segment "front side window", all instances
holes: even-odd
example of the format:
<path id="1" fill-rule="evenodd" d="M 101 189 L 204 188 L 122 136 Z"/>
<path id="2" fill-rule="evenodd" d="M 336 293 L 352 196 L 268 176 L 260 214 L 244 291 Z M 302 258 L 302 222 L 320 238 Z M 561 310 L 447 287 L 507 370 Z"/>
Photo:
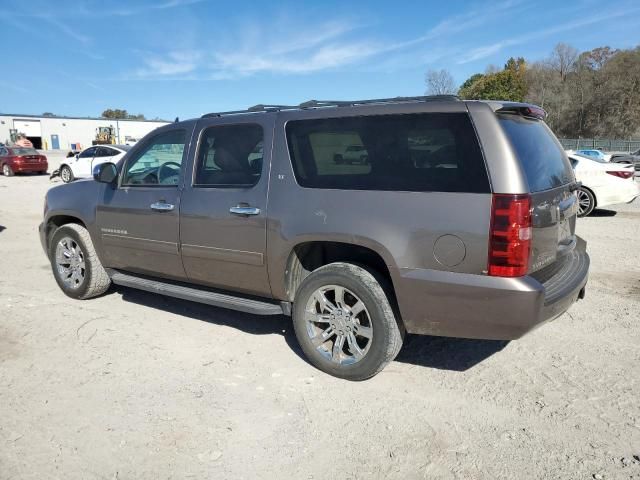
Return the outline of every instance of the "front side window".
<path id="1" fill-rule="evenodd" d="M 194 185 L 204 187 L 250 187 L 256 185 L 261 176 L 263 160 L 263 130 L 261 126 L 256 124 L 244 124 L 240 125 L 225 125 L 206 128 L 201 135 L 196 162 Z"/>
<path id="2" fill-rule="evenodd" d="M 366 116 L 290 121 L 286 127 L 289 149 L 297 181 L 302 187 L 363 190 L 431 191 L 485 193 L 490 191 L 487 172 L 476 135 L 468 115 L 464 113 L 420 113 L 414 114 Z"/>
<path id="3" fill-rule="evenodd" d="M 122 184 L 124 186 L 176 186 L 179 180 L 185 145 L 186 131 L 181 129 L 161 133 L 150 139 L 144 147 L 134 156 L 130 158 L 125 167 Z"/>

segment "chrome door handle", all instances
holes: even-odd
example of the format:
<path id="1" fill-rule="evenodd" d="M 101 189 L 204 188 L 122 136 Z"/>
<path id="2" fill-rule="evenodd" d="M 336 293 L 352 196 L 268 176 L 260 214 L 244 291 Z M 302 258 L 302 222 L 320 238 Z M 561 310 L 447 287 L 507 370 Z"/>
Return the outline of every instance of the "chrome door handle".
<path id="1" fill-rule="evenodd" d="M 150 205 L 150 208 L 155 211 L 162 212 L 172 211 L 173 210 L 175 206 L 172 204 L 167 203 L 163 201 L 159 202 L 157 202 Z"/>
<path id="2" fill-rule="evenodd" d="M 232 207 L 229 209 L 230 213 L 238 215 L 256 215 L 260 214 L 260 209 L 255 207 L 246 206 L 238 205 L 239 206 Z"/>

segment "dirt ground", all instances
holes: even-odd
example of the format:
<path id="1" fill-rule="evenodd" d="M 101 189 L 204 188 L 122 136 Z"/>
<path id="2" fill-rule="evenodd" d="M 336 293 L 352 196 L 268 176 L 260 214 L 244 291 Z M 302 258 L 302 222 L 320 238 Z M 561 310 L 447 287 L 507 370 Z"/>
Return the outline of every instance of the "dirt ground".
<path id="1" fill-rule="evenodd" d="M 359 383 L 343 382 L 317 371 L 303 359 L 287 317 L 261 317 L 227 311 L 122 288 L 95 300 L 75 301 L 64 296 L 55 283 L 37 236 L 45 191 L 52 185 L 47 177 L 27 176 L 0 179 L 0 479 L 162 479 L 167 478 L 297 479 L 430 478 L 455 479 L 640 479 L 640 202 L 600 211 L 578 223 L 578 233 L 587 240 L 592 264 L 586 299 L 573 306 L 569 313 L 520 340 L 508 343 L 410 336 L 398 358 L 374 379 Z"/>

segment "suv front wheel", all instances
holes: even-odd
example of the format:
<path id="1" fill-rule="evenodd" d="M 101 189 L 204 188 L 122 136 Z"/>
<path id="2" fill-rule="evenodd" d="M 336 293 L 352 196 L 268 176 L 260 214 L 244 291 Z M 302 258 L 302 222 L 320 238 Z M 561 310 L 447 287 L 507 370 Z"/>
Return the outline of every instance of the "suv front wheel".
<path id="1" fill-rule="evenodd" d="M 77 299 L 86 299 L 100 295 L 108 290 L 111 282 L 97 255 L 88 232 L 84 227 L 78 224 L 71 223 L 59 227 L 53 234 L 49 248 L 49 256 L 55 279 L 61 289 L 67 296 Z"/>
<path id="2" fill-rule="evenodd" d="M 321 370 L 334 376 L 350 380 L 363 380 L 374 376 L 396 357 L 402 345 L 402 334 L 385 288 L 388 290 L 385 280 L 376 274 L 356 265 L 348 263 L 333 263 L 317 269 L 307 276 L 297 290 L 294 304 L 293 319 L 295 333 L 303 351 L 312 364 Z"/>

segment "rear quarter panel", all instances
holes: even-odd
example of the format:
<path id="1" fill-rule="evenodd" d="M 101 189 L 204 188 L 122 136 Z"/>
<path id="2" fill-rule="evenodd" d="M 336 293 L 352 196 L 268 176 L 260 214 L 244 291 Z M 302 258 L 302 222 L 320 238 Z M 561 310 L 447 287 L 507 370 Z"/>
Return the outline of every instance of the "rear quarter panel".
<path id="1" fill-rule="evenodd" d="M 284 112 L 275 121 L 274 150 L 268 208 L 269 221 L 267 234 L 269 275 L 275 298 L 287 299 L 285 278 L 288 259 L 295 246 L 308 241 L 327 241 L 342 242 L 367 247 L 378 253 L 386 263 L 395 286 L 399 286 L 402 274 L 407 270 L 423 269 L 482 274 L 486 269 L 491 201 L 491 194 L 463 194 L 459 193 L 372 191 L 303 188 L 298 185 L 295 178 L 286 141 L 285 127 L 288 120 L 327 116 L 312 111 L 293 114 Z M 455 265 L 443 265 L 434 257 L 434 246 L 442 235 L 455 235 L 463 245 L 462 259 Z M 416 112 L 434 110 L 437 106 L 421 104 L 420 108 L 410 105 Z M 444 108 L 466 109 L 463 102 L 450 103 Z M 349 115 L 358 115 L 358 108 L 349 109 Z M 401 113 L 409 113 L 405 104 Z M 383 113 L 395 113 L 387 107 Z M 446 246 L 440 253 L 447 255 Z M 377 114 L 368 109 L 367 114 Z"/>

